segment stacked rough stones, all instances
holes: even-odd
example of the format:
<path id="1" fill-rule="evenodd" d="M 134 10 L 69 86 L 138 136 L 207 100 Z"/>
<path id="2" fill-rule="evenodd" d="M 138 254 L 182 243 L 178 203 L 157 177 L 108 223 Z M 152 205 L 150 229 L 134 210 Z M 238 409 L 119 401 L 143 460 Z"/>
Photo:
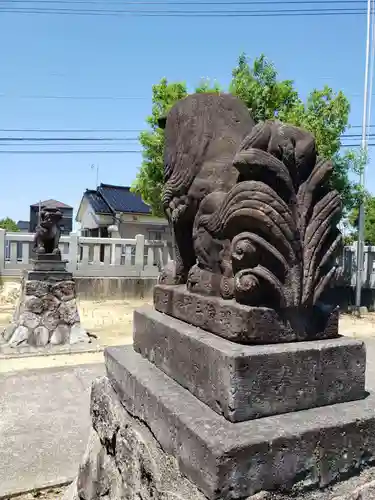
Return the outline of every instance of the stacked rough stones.
<path id="1" fill-rule="evenodd" d="M 246 108 L 230 95 L 194 95 L 177 103 L 166 118 L 166 184 L 162 201 L 173 226 L 176 244 L 176 262 L 164 269 L 154 293 L 154 307 L 143 307 L 134 313 L 134 346 L 109 348 L 105 352 L 107 376 L 94 382 L 91 399 L 92 426 L 89 444 L 77 478 L 65 498 L 69 500 L 139 500 L 245 500 L 262 491 L 295 492 L 324 487 L 356 473 L 375 462 L 375 395 L 365 393 L 366 351 L 363 343 L 338 336 L 338 310 L 323 303 L 324 291 L 336 275 L 334 257 L 341 240 L 337 225 L 341 201 L 327 180 L 333 166 L 316 158 L 315 141 L 308 132 L 278 123 L 254 125 Z"/>
<path id="2" fill-rule="evenodd" d="M 66 264 L 59 256 L 45 255 L 37 256 L 32 271 L 27 271 L 23 277 L 21 285 L 21 293 L 13 317 L 13 321 L 4 331 L 2 335 L 3 340 L 11 347 L 22 347 L 26 346 L 41 347 L 68 344 L 75 344 L 81 342 L 90 342 L 90 338 L 81 326 L 79 313 L 76 300 L 76 286 L 71 274 L 64 269 Z"/>

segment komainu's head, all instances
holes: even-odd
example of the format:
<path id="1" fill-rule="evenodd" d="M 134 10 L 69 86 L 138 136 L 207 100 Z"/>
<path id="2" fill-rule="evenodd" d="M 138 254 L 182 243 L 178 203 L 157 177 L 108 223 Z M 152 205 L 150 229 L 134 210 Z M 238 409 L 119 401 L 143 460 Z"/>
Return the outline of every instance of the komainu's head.
<path id="1" fill-rule="evenodd" d="M 42 207 L 41 214 L 41 226 L 47 228 L 51 228 L 57 225 L 60 221 L 62 217 L 62 213 L 59 209 Z"/>
<path id="2" fill-rule="evenodd" d="M 245 136 L 250 133 L 255 123 L 243 102 L 229 94 L 204 93 L 190 95 L 176 103 L 169 112 L 165 119 L 161 119 L 159 125 L 165 129 L 165 151 L 164 164 L 165 186 L 163 196 L 163 204 L 166 211 L 172 198 L 186 195 L 193 181 L 200 171 L 205 162 L 225 158 L 233 158 Z M 220 169 L 220 160 L 216 166 Z"/>

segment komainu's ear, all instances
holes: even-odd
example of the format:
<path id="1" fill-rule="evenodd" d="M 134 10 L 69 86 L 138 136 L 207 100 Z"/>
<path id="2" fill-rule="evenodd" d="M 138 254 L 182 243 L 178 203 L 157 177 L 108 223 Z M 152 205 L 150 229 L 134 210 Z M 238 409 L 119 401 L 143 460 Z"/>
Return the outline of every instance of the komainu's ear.
<path id="1" fill-rule="evenodd" d="M 158 119 L 158 127 L 162 129 L 165 129 L 166 125 L 167 118 L 165 117 L 167 116 L 163 116 Z"/>

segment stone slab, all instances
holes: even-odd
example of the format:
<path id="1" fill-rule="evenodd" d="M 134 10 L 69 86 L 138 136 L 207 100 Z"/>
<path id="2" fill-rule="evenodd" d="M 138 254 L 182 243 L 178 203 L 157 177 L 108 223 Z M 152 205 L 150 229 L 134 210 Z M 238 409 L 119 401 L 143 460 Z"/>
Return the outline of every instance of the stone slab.
<path id="1" fill-rule="evenodd" d="M 308 320 L 301 330 L 297 331 L 290 326 L 287 313 L 284 321 L 273 309 L 262 307 L 251 307 L 239 304 L 233 300 L 226 300 L 219 298 L 192 293 L 186 289 L 185 285 L 172 286 L 168 285 L 155 285 L 154 290 L 154 307 L 160 312 L 176 318 L 232 341 L 247 344 L 266 344 L 308 340 L 310 336 L 308 330 L 309 322 Z M 314 325 L 313 332 L 315 340 L 338 337 L 338 310 L 334 310 L 326 323 L 317 334 L 316 330 L 318 325 Z M 310 322 L 317 320 L 313 313 Z M 292 311 L 289 317 L 293 317 Z"/>
<path id="2" fill-rule="evenodd" d="M 54 282 L 65 281 L 69 281 L 73 279 L 73 275 L 71 272 L 63 271 L 27 271 L 26 276 L 25 274 L 25 279 L 35 281 L 47 281 Z"/>
<path id="3" fill-rule="evenodd" d="M 56 260 L 42 260 L 41 259 L 33 261 L 33 271 L 65 271 L 66 273 L 66 265 L 68 261 Z"/>
<path id="4" fill-rule="evenodd" d="M 375 397 L 372 393 L 366 399 L 243 422 L 233 423 L 220 416 L 130 347 L 108 348 L 105 352 L 107 375 L 126 410 L 148 427 L 165 452 L 177 458 L 180 470 L 211 500 L 241 499 L 262 490 L 270 490 L 281 487 L 290 490 L 296 485 L 307 487 L 323 487 L 347 475 L 353 475 L 363 467 L 375 462 Z"/>
<path id="5" fill-rule="evenodd" d="M 91 420 L 89 412 L 90 390 L 94 379 L 105 374 L 104 363 L 31 370 L 2 374 L 0 380 L 0 498 L 7 498 L 21 491 L 29 491 L 51 485 L 61 484 L 74 479 L 87 442 Z"/>
<path id="6" fill-rule="evenodd" d="M 141 354 L 218 413 L 234 422 L 360 399 L 365 396 L 366 349 L 363 342 L 342 337 L 337 339 L 258 346 L 239 345 L 156 311 L 152 306 L 144 306 L 134 311 L 134 349 Z"/>
<path id="7" fill-rule="evenodd" d="M 56 345 L 48 344 L 47 346 L 39 347 L 20 345 L 15 347 L 2 343 L 0 338 L 0 360 L 4 360 L 16 358 L 21 358 L 41 356 L 51 356 L 71 354 L 78 354 L 100 352 L 104 350 L 104 347 L 100 345 L 96 339 L 90 339 L 90 342 L 86 343 L 68 344 Z"/>
<path id="8" fill-rule="evenodd" d="M 43 253 L 35 253 L 34 251 L 33 256 L 33 261 L 61 261 L 61 254 Z"/>

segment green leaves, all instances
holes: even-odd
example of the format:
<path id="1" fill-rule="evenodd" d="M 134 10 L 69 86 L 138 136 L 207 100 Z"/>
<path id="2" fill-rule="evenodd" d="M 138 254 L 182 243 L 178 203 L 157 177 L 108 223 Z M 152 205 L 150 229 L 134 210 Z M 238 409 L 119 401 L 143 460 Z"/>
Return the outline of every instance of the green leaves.
<path id="1" fill-rule="evenodd" d="M 19 232 L 19 229 L 15 221 L 12 219 L 8 217 L 5 218 L 1 219 L 0 220 L 0 228 L 4 229 L 9 232 Z"/>
<path id="2" fill-rule="evenodd" d="M 168 83 L 167 79 L 163 78 L 160 83 L 152 87 L 152 113 L 146 120 L 149 125 L 151 130 L 140 132 L 139 140 L 143 148 L 143 159 L 142 164 L 132 188 L 133 191 L 141 195 L 144 201 L 149 204 L 154 215 L 163 216 L 161 197 L 164 175 L 163 157 L 164 145 L 164 131 L 158 125 L 158 120 L 166 115 L 171 107 L 179 100 L 187 96 L 186 83 Z"/>
<path id="3" fill-rule="evenodd" d="M 365 244 L 370 245 L 375 245 L 375 196 L 372 196 L 365 192 L 363 195 L 364 196 L 365 214 L 366 214 L 365 221 Z M 359 214 L 359 210 L 356 206 L 351 212 L 348 218 L 349 224 L 357 230 L 350 234 L 350 239 L 354 242 L 357 238 L 357 233 Z"/>
<path id="4" fill-rule="evenodd" d="M 327 85 L 321 90 L 313 89 L 305 103 L 300 98 L 292 80 L 278 80 L 278 75 L 274 65 L 263 54 L 254 60 L 251 67 L 245 54 L 241 54 L 233 71 L 229 91 L 244 102 L 256 121 L 275 119 L 307 129 L 315 135 L 319 155 L 333 160 L 334 168 L 332 183 L 342 196 L 347 214 L 357 204 L 361 193 L 358 185 L 350 181 L 348 173 L 358 173 L 363 163 L 363 158 L 351 151 L 341 154 L 341 136 L 347 127 L 350 109 L 349 101 L 341 91 L 335 92 Z M 144 201 L 150 205 L 154 214 L 162 216 L 161 197 L 163 182 L 163 163 L 164 131 L 158 127 L 158 120 L 166 115 L 170 108 L 179 100 L 188 95 L 187 85 L 183 82 L 168 83 L 167 79 L 163 78 L 160 83 L 152 87 L 152 113 L 146 120 L 151 129 L 141 133 L 139 139 L 143 149 L 143 161 L 132 189 L 141 195 Z M 212 83 L 207 79 L 203 79 L 194 92 L 219 92 L 223 91 L 217 82 Z"/>
<path id="5" fill-rule="evenodd" d="M 277 73 L 273 64 L 263 55 L 255 59 L 251 69 L 245 54 L 241 54 L 239 58 L 237 67 L 232 71 L 232 80 L 229 88 L 229 92 L 235 95 L 245 103 L 256 121 L 262 121 L 277 118 L 284 121 L 288 110 L 294 105 L 299 103 L 298 93 L 293 88 L 293 81 L 289 80 L 277 81 Z"/>

